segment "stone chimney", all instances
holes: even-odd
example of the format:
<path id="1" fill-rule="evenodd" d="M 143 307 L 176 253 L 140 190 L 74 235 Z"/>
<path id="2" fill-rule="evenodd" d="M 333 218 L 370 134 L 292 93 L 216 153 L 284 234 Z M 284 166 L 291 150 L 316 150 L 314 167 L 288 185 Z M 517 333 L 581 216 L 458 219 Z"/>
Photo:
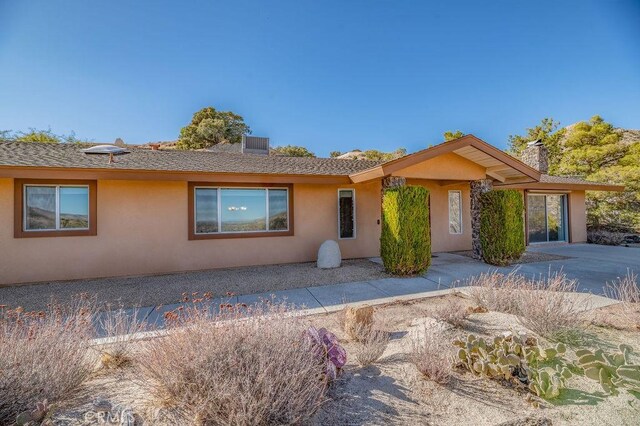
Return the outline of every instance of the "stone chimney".
<path id="1" fill-rule="evenodd" d="M 521 161 L 544 174 L 548 173 L 548 151 L 540 139 L 538 139 L 528 143 L 526 148 L 523 151 L 521 155 Z"/>

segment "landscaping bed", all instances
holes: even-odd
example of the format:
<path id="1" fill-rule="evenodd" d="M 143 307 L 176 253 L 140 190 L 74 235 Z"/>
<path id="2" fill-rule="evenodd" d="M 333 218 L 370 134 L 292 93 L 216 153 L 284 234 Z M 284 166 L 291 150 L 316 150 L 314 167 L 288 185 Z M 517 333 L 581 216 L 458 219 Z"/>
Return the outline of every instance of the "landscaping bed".
<path id="1" fill-rule="evenodd" d="M 26 314 L 19 312 L 4 317 L 0 363 L 13 357 L 21 364 L 35 361 L 29 379 L 15 376 L 16 393 L 37 399 L 49 395 L 46 417 L 60 424 L 95 424 L 98 413 L 125 414 L 145 424 L 379 424 L 492 425 L 529 419 L 531 424 L 632 425 L 640 414 L 640 396 L 635 379 L 619 380 L 640 362 L 640 355 L 620 344 L 640 350 L 640 314 L 636 276 L 630 274 L 609 287 L 624 302 L 592 310 L 588 299 L 574 293 L 578 284 L 557 273 L 536 281 L 514 274 L 489 273 L 471 278 L 463 293 L 300 317 L 282 305 L 253 308 L 241 305 L 221 307 L 221 314 L 199 310 L 200 296 L 192 300 L 194 308 L 170 312 L 168 331 L 132 341 L 113 337 L 109 345 L 91 346 L 87 357 L 94 365 L 88 374 L 81 358 L 75 357 L 79 380 L 62 388 L 54 386 L 61 377 L 41 371 L 57 361 L 33 349 L 46 345 L 48 351 L 64 351 L 69 345 L 57 344 L 66 337 L 63 333 L 55 340 L 40 338 L 39 328 L 28 327 L 26 336 L 12 331 L 10 318 Z M 473 351 L 480 338 L 499 349 L 520 346 L 520 361 L 494 362 L 509 373 L 494 374 L 481 369 L 472 373 L 465 356 L 490 356 L 494 350 Z M 585 370 L 593 367 L 584 357 L 600 348 L 608 355 L 624 351 L 620 376 L 613 376 L 613 386 L 594 380 Z M 535 387 L 537 375 L 550 365 L 566 367 L 571 373 L 540 393 Z M 113 317 L 108 335 L 139 332 L 140 324 L 127 322 L 126 317 Z M 0 380 L 4 371 L 13 371 L 10 366 L 0 364 Z M 77 337 L 85 321 L 71 329 Z M 0 416 L 5 416 L 9 409 L 0 405 Z M 37 382 L 41 374 L 48 380 L 44 384 Z M 42 395 L 31 392 L 42 387 Z M 464 346 L 468 355 L 459 355 Z"/>

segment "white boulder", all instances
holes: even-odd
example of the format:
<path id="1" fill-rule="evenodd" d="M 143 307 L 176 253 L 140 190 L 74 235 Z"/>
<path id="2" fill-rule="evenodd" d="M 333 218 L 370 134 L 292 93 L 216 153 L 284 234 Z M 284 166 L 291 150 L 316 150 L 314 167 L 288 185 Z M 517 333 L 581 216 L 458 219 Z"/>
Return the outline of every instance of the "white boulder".
<path id="1" fill-rule="evenodd" d="M 317 267 L 323 269 L 337 268 L 341 266 L 341 254 L 339 246 L 337 242 L 333 240 L 328 240 L 323 242 L 318 251 Z"/>

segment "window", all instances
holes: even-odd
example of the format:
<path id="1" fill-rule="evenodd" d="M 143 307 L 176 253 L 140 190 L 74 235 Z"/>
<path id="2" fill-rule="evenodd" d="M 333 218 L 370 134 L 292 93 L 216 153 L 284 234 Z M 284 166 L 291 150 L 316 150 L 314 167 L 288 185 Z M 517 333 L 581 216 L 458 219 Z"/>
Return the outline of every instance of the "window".
<path id="1" fill-rule="evenodd" d="M 355 190 L 352 189 L 338 190 L 338 217 L 339 239 L 352 239 L 356 237 L 355 214 Z"/>
<path id="2" fill-rule="evenodd" d="M 16 238 L 29 237 L 96 235 L 96 181 L 67 181 L 27 180 L 15 179 L 15 214 L 16 220 L 14 234 Z"/>
<path id="3" fill-rule="evenodd" d="M 449 234 L 462 234 L 462 200 L 461 191 L 448 191 L 449 217 Z"/>
<path id="4" fill-rule="evenodd" d="M 293 235 L 291 212 L 292 206 L 290 195 L 291 185 L 282 185 L 265 187 L 223 186 L 213 186 L 190 183 L 190 206 L 194 206 L 190 216 L 190 239 L 213 238 L 227 238 L 247 236 Z"/>

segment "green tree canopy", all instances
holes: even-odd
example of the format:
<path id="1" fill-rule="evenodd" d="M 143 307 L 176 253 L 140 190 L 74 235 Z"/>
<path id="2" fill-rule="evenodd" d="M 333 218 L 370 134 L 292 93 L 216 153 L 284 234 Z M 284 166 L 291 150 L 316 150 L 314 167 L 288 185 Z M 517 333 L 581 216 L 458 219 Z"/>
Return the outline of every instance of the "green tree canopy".
<path id="1" fill-rule="evenodd" d="M 512 155 L 519 158 L 522 152 L 526 147 L 528 143 L 540 139 L 547 149 L 549 154 L 549 174 L 558 174 L 557 166 L 562 155 L 562 146 L 561 142 L 566 130 L 563 128 L 559 128 L 560 123 L 552 118 L 543 118 L 539 124 L 531 128 L 527 128 L 525 135 L 509 135 L 509 142 L 508 152 Z"/>
<path id="2" fill-rule="evenodd" d="M 377 150 L 367 150 L 363 152 L 363 158 L 368 160 L 379 161 L 389 161 L 406 155 L 408 151 L 404 148 L 399 148 L 392 152 L 384 152 Z"/>
<path id="3" fill-rule="evenodd" d="M 443 134 L 445 141 L 449 141 L 460 138 L 460 137 L 465 136 L 463 132 L 459 130 L 454 130 L 456 131 L 447 131 Z"/>
<path id="4" fill-rule="evenodd" d="M 17 141 L 22 142 L 54 143 L 83 143 L 88 141 L 79 139 L 76 137 L 74 132 L 72 132 L 68 135 L 60 135 L 53 133 L 51 129 L 43 130 L 39 130 L 31 127 L 27 132 L 22 131 L 18 132 L 13 132 L 8 130 L 0 131 L 0 139 Z"/>
<path id="5" fill-rule="evenodd" d="M 338 151 L 331 151 L 329 154 L 330 157 L 333 158 L 340 157 L 338 156 L 342 155 L 342 152 Z"/>
<path id="6" fill-rule="evenodd" d="M 278 154 L 289 157 L 315 157 L 315 154 L 307 149 L 306 147 L 301 146 L 289 145 L 285 145 L 287 146 L 275 147 L 271 150 L 275 151 Z"/>
<path id="7" fill-rule="evenodd" d="M 525 135 L 509 136 L 509 153 L 518 157 L 529 142 L 540 138 L 549 151 L 549 174 L 564 176 L 577 176 L 590 181 L 624 185 L 626 190 L 621 193 L 616 192 L 588 191 L 586 195 L 588 222 L 590 227 L 634 228 L 640 230 L 640 140 L 625 143 L 620 130 L 597 115 L 586 121 L 580 122 L 566 128 L 559 128 L 559 123 L 550 118 L 543 119 L 540 124 L 527 130 Z"/>
<path id="8" fill-rule="evenodd" d="M 228 111 L 218 111 L 212 107 L 206 107 L 195 113 L 190 123 L 181 129 L 177 144 L 177 149 L 200 149 L 210 147 L 222 142 L 235 143 L 241 142 L 242 136 L 251 133 L 250 127 L 245 124 L 243 117 L 232 112 Z"/>

